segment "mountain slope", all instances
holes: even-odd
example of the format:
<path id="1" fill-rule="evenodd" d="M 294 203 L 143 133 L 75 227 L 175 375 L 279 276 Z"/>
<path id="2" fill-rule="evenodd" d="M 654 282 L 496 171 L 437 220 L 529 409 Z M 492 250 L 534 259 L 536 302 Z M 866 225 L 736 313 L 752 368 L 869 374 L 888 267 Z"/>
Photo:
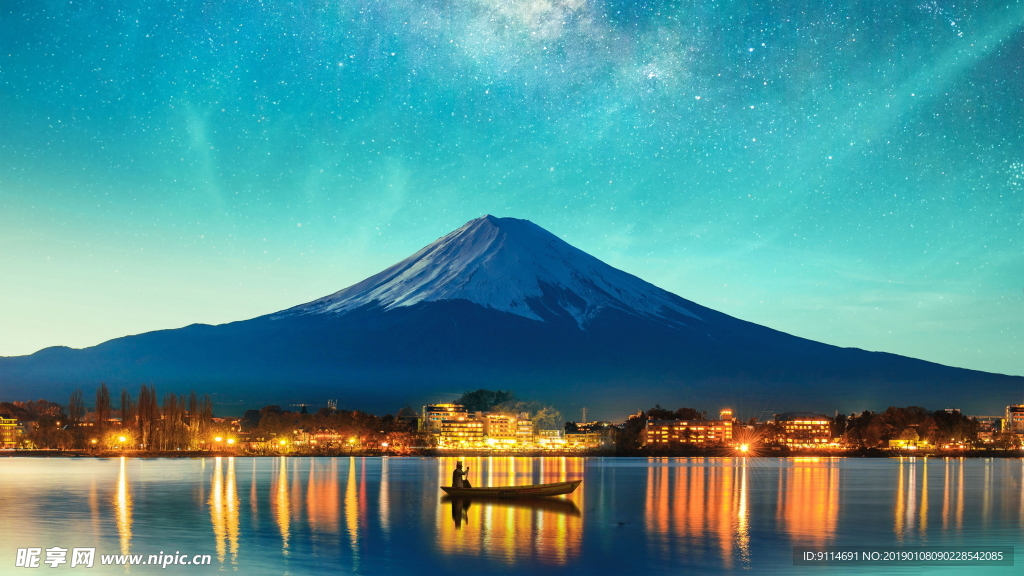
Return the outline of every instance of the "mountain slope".
<path id="1" fill-rule="evenodd" d="M 359 283 L 331 295 L 286 311 L 281 314 L 342 313 L 367 305 L 377 305 L 386 310 L 445 300 L 466 300 L 488 308 L 542 321 L 550 319 L 552 314 L 561 318 L 572 317 L 581 329 L 601 311 L 610 308 L 645 317 L 671 321 L 680 315 L 701 319 L 681 304 L 679 298 L 633 276 L 612 267 L 570 245 L 529 221 L 508 218 L 500 219 L 489 215 L 473 221 L 426 247 L 407 259 Z"/>
<path id="2" fill-rule="evenodd" d="M 87 349 L 49 348 L 29 356 L 0 359 L 0 387 L 5 398 L 65 397 L 74 386 L 156 384 L 162 391 L 209 390 L 228 412 L 269 403 L 309 402 L 337 397 L 343 405 L 382 413 L 482 387 L 512 389 L 522 396 L 554 402 L 567 411 L 586 405 L 603 418 L 619 417 L 654 404 L 698 406 L 712 411 L 726 404 L 752 415 L 790 410 L 856 410 L 914 404 L 990 413 L 1024 396 L 1024 378 L 958 369 L 889 354 L 828 346 L 743 321 L 678 297 L 593 258 L 528 221 L 487 216 L 471 222 L 383 272 L 332 295 L 270 315 L 217 326 L 198 325 L 119 338 Z"/>

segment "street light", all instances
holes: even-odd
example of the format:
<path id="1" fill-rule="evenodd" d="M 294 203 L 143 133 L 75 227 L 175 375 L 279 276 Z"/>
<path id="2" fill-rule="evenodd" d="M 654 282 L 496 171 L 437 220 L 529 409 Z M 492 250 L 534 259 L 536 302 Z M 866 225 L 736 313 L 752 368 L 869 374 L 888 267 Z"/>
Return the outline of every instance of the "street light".
<path id="1" fill-rule="evenodd" d="M 235 443 L 235 439 L 231 438 L 230 437 L 227 441 L 227 444 L 231 445 Z"/>
<path id="2" fill-rule="evenodd" d="M 224 439 L 220 436 L 218 436 L 213 439 L 217 442 L 220 442 Z"/>

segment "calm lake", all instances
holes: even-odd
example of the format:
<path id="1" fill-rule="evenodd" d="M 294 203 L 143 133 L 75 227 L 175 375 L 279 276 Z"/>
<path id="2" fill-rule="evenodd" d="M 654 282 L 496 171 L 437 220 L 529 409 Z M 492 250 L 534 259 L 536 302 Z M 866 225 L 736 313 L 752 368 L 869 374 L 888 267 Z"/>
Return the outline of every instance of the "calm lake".
<path id="1" fill-rule="evenodd" d="M 894 573 L 922 573 L 920 567 L 793 566 L 793 545 L 895 546 L 1015 546 L 1018 554 L 1024 553 L 1024 461 L 1019 459 L 637 458 L 465 458 L 474 486 L 529 484 L 584 478 L 572 496 L 530 501 L 443 500 L 438 487 L 449 483 L 456 458 L 222 458 L 198 459 L 134 459 L 0 458 L 0 516 L 5 530 L 0 545 L 0 573 L 22 573 L 16 566 L 18 548 L 47 548 L 96 548 L 94 568 L 39 565 L 45 573 L 64 571 L 89 574 L 208 574 L 220 572 L 247 574 L 473 574 Z M 159 554 L 211 555 L 210 566 L 101 566 L 100 555 Z M 925 572 L 1019 574 L 1021 558 L 1015 567 L 989 567 L 986 571 L 962 567 L 928 568 Z"/>

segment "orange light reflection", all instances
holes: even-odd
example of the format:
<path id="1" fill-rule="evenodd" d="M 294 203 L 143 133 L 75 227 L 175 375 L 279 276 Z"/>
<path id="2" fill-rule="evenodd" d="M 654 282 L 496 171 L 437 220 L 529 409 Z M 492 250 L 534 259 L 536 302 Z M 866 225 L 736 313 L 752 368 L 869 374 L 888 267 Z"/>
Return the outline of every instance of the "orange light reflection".
<path id="1" fill-rule="evenodd" d="M 508 567 L 525 558 L 548 565 L 565 565 L 579 556 L 582 542 L 582 519 L 580 511 L 584 500 L 584 485 L 580 485 L 573 494 L 543 499 L 508 502 L 493 500 L 444 499 L 438 504 L 435 521 L 438 547 L 443 554 L 484 556 L 498 559 Z M 584 473 L 584 462 L 582 458 L 562 457 L 523 458 L 489 456 L 485 458 L 467 458 L 447 457 L 439 459 L 437 477 L 442 485 L 450 485 L 452 471 L 459 460 L 469 467 L 469 479 L 474 487 L 552 483 L 582 478 Z"/>

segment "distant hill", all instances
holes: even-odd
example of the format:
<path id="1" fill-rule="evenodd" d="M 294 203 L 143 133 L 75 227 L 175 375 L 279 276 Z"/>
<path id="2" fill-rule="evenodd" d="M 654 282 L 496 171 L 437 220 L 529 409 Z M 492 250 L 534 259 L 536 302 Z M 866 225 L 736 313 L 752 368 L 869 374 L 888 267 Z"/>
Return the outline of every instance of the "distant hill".
<path id="1" fill-rule="evenodd" d="M 266 404 L 337 398 L 341 406 L 383 413 L 481 388 L 515 390 L 519 396 L 557 404 L 566 414 L 585 405 L 600 418 L 618 418 L 654 404 L 702 407 L 710 412 L 729 405 L 746 417 L 793 410 L 846 411 L 914 404 L 935 408 L 956 407 L 971 413 L 990 413 L 1024 397 L 1024 378 L 960 369 L 895 355 L 826 345 L 740 320 L 684 299 L 591 257 L 529 221 L 486 216 L 470 222 L 382 272 L 335 294 L 286 310 L 248 320 L 213 326 L 200 324 L 118 338 L 87 349 L 48 348 L 28 356 L 0 358 L 0 395 L 5 399 L 45 398 L 64 401 L 75 386 L 92 387 L 102 381 L 115 388 L 151 382 L 160 392 L 194 390 L 213 393 L 220 410 L 229 413 Z"/>

